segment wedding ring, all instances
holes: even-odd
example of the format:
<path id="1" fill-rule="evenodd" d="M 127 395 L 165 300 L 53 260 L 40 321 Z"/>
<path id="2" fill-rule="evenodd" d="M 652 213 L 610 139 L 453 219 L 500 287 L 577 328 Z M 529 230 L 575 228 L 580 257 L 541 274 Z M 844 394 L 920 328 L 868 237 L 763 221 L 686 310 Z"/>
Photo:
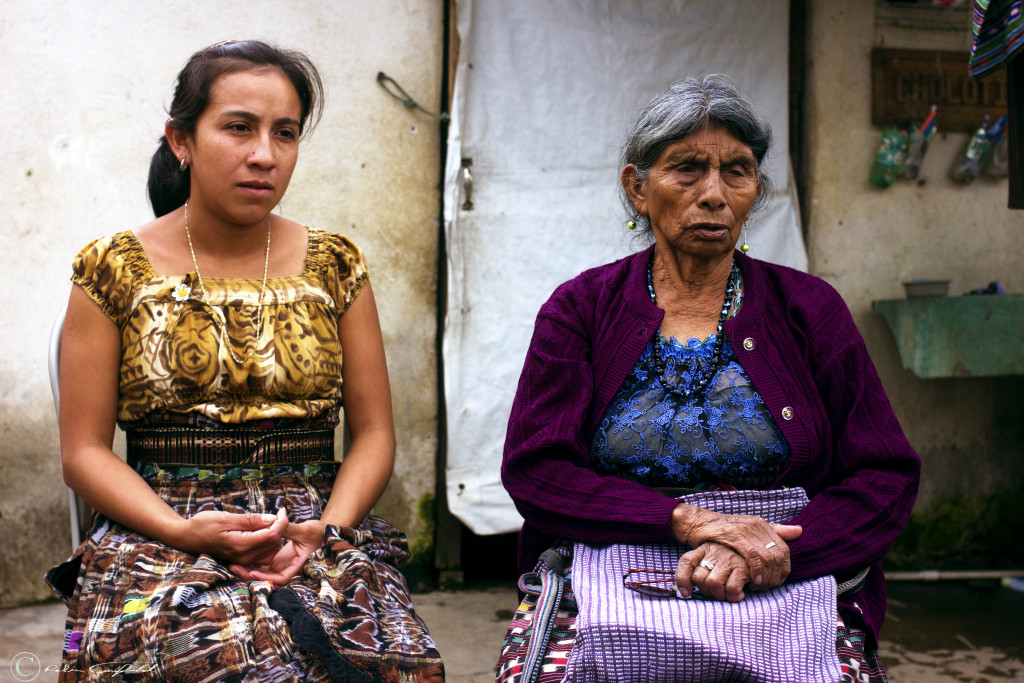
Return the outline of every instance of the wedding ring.
<path id="1" fill-rule="evenodd" d="M 707 560 L 700 560 L 699 567 L 703 568 L 710 572 L 714 570 L 715 565 Z"/>
<path id="2" fill-rule="evenodd" d="M 777 545 L 776 544 L 774 541 L 772 541 L 765 545 L 766 550 L 767 549 L 770 549 Z"/>

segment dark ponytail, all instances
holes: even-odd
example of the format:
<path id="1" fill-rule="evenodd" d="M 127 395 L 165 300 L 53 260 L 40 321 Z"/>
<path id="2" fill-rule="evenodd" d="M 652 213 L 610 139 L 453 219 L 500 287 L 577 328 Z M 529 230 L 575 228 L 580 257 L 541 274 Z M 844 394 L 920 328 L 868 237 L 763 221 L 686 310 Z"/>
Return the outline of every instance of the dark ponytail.
<path id="1" fill-rule="evenodd" d="M 166 137 L 162 137 L 157 150 L 152 158 L 149 170 L 147 186 L 150 201 L 155 215 L 159 217 L 173 211 L 184 204 L 190 194 L 190 176 L 188 168 L 183 172 L 180 168 L 180 160 L 176 158 Z"/>
<path id="2" fill-rule="evenodd" d="M 169 113 L 169 126 L 188 135 L 193 133 L 199 118 L 207 106 L 212 85 L 220 75 L 257 68 L 276 68 L 281 70 L 294 86 L 301 105 L 300 135 L 312 129 L 319 120 L 323 106 L 324 89 L 317 69 L 305 55 L 296 51 L 280 49 L 260 41 L 247 40 L 221 43 L 194 53 L 178 76 Z M 152 208 L 157 218 L 182 206 L 190 196 L 190 169 L 183 170 L 164 136 L 151 160 L 147 188 Z"/>

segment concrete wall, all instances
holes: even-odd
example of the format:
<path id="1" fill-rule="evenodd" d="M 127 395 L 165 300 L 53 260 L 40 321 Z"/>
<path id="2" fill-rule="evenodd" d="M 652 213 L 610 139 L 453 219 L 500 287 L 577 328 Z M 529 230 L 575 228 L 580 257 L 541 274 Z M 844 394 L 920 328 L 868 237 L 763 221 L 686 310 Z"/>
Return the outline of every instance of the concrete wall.
<path id="1" fill-rule="evenodd" d="M 395 476 L 376 511 L 405 529 L 414 542 L 424 528 L 418 510 L 425 495 L 433 495 L 437 434 L 435 342 L 440 127 L 435 120 L 402 106 L 377 86 L 376 73 L 386 71 L 428 109 L 438 109 L 442 76 L 443 4 L 434 0 L 349 0 L 328 3 L 311 0 L 212 0 L 202 3 L 177 2 L 5 0 L 0 7 L 0 150 L 0 217 L 5 244 L 0 251 L 0 481 L 0 604 L 22 603 L 51 597 L 40 575 L 70 552 L 67 500 L 60 472 L 57 429 L 47 378 L 46 345 L 52 322 L 68 298 L 71 258 L 91 238 L 136 226 L 152 217 L 144 191 L 148 161 L 162 132 L 175 76 L 191 52 L 227 38 L 259 38 L 306 51 L 320 68 L 328 89 L 327 109 L 319 128 L 306 140 L 282 212 L 292 219 L 350 235 L 368 255 L 387 347 L 399 446 Z"/>
<path id="2" fill-rule="evenodd" d="M 870 187 L 866 177 L 882 132 L 870 124 L 871 85 L 870 50 L 877 44 L 898 48 L 970 50 L 966 21 L 962 32 L 932 31 L 902 31 L 875 23 L 875 3 L 838 0 L 809 0 L 808 19 L 805 161 L 807 183 L 804 200 L 810 270 L 836 286 L 851 308 L 906 433 L 923 459 L 923 480 L 915 515 L 957 494 L 975 498 L 1021 486 L 1024 481 L 1023 406 L 1018 378 L 920 379 L 902 368 L 893 337 L 881 317 L 870 310 L 872 300 L 904 297 L 901 281 L 919 277 L 951 279 L 950 294 L 958 295 L 997 280 L 1014 293 L 1024 292 L 1024 211 L 1007 210 L 1007 181 L 982 178 L 965 187 L 946 178 L 947 169 L 967 135 L 941 132 L 932 140 L 921 173 L 922 183 L 899 182 L 884 191 Z M 978 339 L 978 345 L 990 344 L 994 340 Z"/>
<path id="3" fill-rule="evenodd" d="M 406 109 L 379 89 L 374 76 L 385 70 L 430 110 L 438 108 L 442 67 L 442 3 L 435 0 L 347 0 L 343 2 L 214 0 L 201 4 L 174 2 L 7 0 L 0 7 L 0 159 L 0 213 L 5 241 L 0 256 L 0 493 L 0 605 L 50 598 L 39 576 L 69 552 L 66 496 L 60 473 L 57 432 L 47 379 L 45 345 L 53 319 L 67 300 L 70 258 L 87 239 L 138 225 L 151 215 L 145 196 L 145 169 L 163 125 L 174 77 L 190 52 L 226 38 L 258 37 L 305 50 L 321 68 L 329 91 L 325 119 L 305 145 L 282 212 L 291 218 L 351 235 L 368 253 L 385 333 L 399 442 L 397 472 L 377 511 L 404 528 L 421 549 L 430 542 L 424 523 L 434 485 L 437 426 L 435 347 L 439 128 L 433 119 Z M 1013 378 L 920 380 L 901 367 L 893 338 L 870 301 L 902 297 L 901 280 L 916 277 L 950 278 L 954 295 L 999 279 L 1012 291 L 1024 292 L 1024 213 L 1006 210 L 1006 182 L 983 179 L 966 188 L 945 179 L 946 167 L 966 136 L 942 133 L 933 141 L 922 171 L 923 184 L 900 183 L 884 191 L 867 185 L 867 173 L 881 132 L 870 125 L 870 48 L 883 37 L 888 47 L 963 48 L 966 36 L 912 31 L 899 36 L 876 27 L 873 1 L 808 0 L 804 208 L 811 271 L 834 283 L 851 307 L 905 430 L 925 462 L 919 511 L 955 494 L 983 495 L 1020 485 L 1024 477 L 1024 402 Z"/>

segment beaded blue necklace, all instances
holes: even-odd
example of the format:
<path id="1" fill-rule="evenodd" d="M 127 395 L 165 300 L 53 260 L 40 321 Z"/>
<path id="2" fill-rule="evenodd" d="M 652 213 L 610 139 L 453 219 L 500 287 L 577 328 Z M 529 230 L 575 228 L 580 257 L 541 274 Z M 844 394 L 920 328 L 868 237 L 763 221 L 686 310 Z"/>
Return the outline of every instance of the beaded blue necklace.
<path id="1" fill-rule="evenodd" d="M 737 267 L 734 262 L 727 283 L 722 310 L 718 320 L 715 344 L 711 360 L 702 366 L 696 354 L 682 361 L 683 368 L 689 372 L 690 380 L 685 387 L 681 386 L 666 375 L 667 364 L 661 348 L 662 338 L 660 328 L 657 332 L 656 342 L 653 349 L 652 360 L 660 378 L 662 386 L 668 391 L 686 400 L 694 393 L 704 389 L 717 372 L 722 360 L 722 351 L 725 339 L 724 326 L 731 308 L 738 278 Z M 647 282 L 649 294 L 653 304 L 657 304 L 652 275 L 652 260 L 647 265 Z"/>

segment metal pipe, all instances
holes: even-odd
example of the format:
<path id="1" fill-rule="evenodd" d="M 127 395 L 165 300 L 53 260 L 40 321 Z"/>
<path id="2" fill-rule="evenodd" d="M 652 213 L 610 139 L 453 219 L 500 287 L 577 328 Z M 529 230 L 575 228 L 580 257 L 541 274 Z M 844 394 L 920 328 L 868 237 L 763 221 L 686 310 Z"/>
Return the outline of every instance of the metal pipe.
<path id="1" fill-rule="evenodd" d="M 885 576 L 887 580 L 898 581 L 929 581 L 952 580 L 966 580 L 1020 578 L 1024 577 L 1024 570 L 922 570 L 918 571 L 886 572 Z"/>

